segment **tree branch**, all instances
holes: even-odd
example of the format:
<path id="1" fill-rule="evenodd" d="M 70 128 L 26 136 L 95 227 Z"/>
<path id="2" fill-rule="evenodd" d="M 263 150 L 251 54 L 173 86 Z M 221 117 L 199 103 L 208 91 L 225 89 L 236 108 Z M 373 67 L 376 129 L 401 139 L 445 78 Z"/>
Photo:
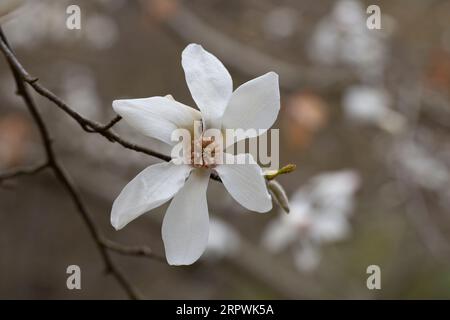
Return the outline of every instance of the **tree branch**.
<path id="1" fill-rule="evenodd" d="M 57 158 L 52 146 L 52 139 L 44 121 L 39 112 L 36 105 L 27 88 L 26 83 L 36 83 L 37 80 L 30 77 L 23 71 L 19 65 L 13 63 L 14 59 L 10 59 L 14 56 L 5 36 L 0 27 L 0 42 L 2 49 L 6 56 L 17 86 L 17 94 L 21 96 L 37 126 L 46 154 L 46 163 L 31 169 L 18 171 L 14 174 L 10 174 L 9 177 L 24 174 L 34 173 L 46 167 L 50 167 L 57 178 L 62 184 L 70 196 L 88 229 L 100 253 L 106 267 L 106 271 L 112 274 L 131 299 L 137 299 L 141 298 L 139 291 L 128 281 L 122 272 L 111 259 L 108 250 L 114 250 L 107 245 L 105 239 L 96 225 L 94 220 L 88 211 L 77 190 Z M 124 252 L 126 247 L 123 247 Z"/>
<path id="2" fill-rule="evenodd" d="M 122 120 L 122 117 L 119 115 L 115 116 L 110 122 L 105 125 L 97 130 L 98 131 L 88 128 L 87 131 L 90 132 L 95 132 L 106 131 L 113 127 L 115 124 Z"/>
<path id="3" fill-rule="evenodd" d="M 101 239 L 101 242 L 104 247 L 112 251 L 122 255 L 141 257 L 144 257 L 158 260 L 165 263 L 166 259 L 165 258 L 154 253 L 150 247 L 144 246 L 128 246 L 112 241 L 108 239 Z"/>
<path id="4" fill-rule="evenodd" d="M 0 49 L 7 59 L 10 66 L 21 80 L 27 83 L 38 93 L 52 102 L 76 121 L 86 132 L 97 133 L 108 139 L 109 141 L 118 143 L 126 148 L 158 158 L 167 162 L 171 161 L 171 157 L 156 151 L 132 143 L 122 138 L 111 130 L 111 127 L 121 120 L 121 118 L 117 117 L 111 120 L 108 124 L 104 125 L 84 117 L 68 106 L 65 102 L 52 92 L 40 84 L 37 78 L 31 76 L 19 61 L 8 45 L 3 34 L 0 43 Z M 211 179 L 221 182 L 220 178 L 216 173 L 211 173 Z"/>
<path id="5" fill-rule="evenodd" d="M 7 44 L 6 39 L 3 34 L 0 43 L 0 48 L 7 59 L 10 66 L 18 78 L 27 83 L 38 93 L 52 102 L 76 121 L 81 126 L 83 130 L 100 134 L 109 140 L 120 144 L 126 148 L 153 156 L 165 161 L 171 161 L 170 157 L 166 155 L 132 143 L 125 140 L 110 130 L 111 127 L 120 120 L 116 117 L 107 124 L 103 125 L 92 120 L 86 118 L 69 107 L 65 102 L 52 92 L 40 84 L 37 78 L 33 77 L 28 73 Z"/>

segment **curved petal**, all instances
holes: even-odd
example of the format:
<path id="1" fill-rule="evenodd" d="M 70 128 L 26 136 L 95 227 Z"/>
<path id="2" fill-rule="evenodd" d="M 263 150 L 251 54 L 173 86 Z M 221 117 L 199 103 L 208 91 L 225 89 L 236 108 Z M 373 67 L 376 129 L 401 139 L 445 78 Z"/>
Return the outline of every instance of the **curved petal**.
<path id="1" fill-rule="evenodd" d="M 185 185 L 173 199 L 167 211 L 163 221 L 162 230 L 162 235 L 164 243 L 167 261 L 171 265 L 188 265 L 194 263 L 202 254 L 206 248 L 208 242 L 209 230 L 209 220 L 206 196 L 206 190 L 208 185 L 210 172 L 206 170 L 199 169 L 192 172 Z"/>
<path id="2" fill-rule="evenodd" d="M 203 47 L 197 44 L 190 44 L 184 50 L 182 54 L 182 65 L 185 73 L 186 81 L 192 96 L 202 113 L 203 119 L 207 128 L 218 128 L 217 126 L 229 101 L 232 94 L 232 80 L 230 75 L 224 66 L 215 56 L 203 49 Z"/>
<path id="3" fill-rule="evenodd" d="M 192 169 L 190 166 L 182 165 L 176 165 L 170 162 L 165 162 L 150 166 L 145 169 L 126 185 L 114 202 L 112 207 L 111 218 L 111 223 L 115 229 L 119 230 L 127 224 L 144 213 L 163 204 L 175 195 L 184 184 L 187 177 Z"/>
<path id="4" fill-rule="evenodd" d="M 263 133 L 271 127 L 277 118 L 280 107 L 280 95 L 279 90 L 278 75 L 273 71 L 245 83 L 235 90 L 227 107 L 223 115 L 222 122 L 223 129 L 242 129 L 246 130 L 251 129 L 260 129 L 265 130 L 258 133 Z"/>
<path id="5" fill-rule="evenodd" d="M 117 100 L 113 101 L 113 107 L 116 113 L 123 117 L 125 121 L 145 135 L 162 141 L 170 145 L 177 143 L 176 141 L 171 141 L 171 134 L 175 129 L 184 128 L 192 129 L 194 120 L 200 120 L 201 116 L 200 112 L 194 109 L 167 97 L 154 96 L 149 98 Z"/>
<path id="6" fill-rule="evenodd" d="M 250 154 L 240 154 L 236 156 L 226 154 L 225 164 L 217 166 L 215 169 L 219 175 L 226 189 L 236 201 L 249 210 L 260 212 L 266 212 L 272 209 L 272 203 L 270 193 L 269 195 L 261 169 Z"/>

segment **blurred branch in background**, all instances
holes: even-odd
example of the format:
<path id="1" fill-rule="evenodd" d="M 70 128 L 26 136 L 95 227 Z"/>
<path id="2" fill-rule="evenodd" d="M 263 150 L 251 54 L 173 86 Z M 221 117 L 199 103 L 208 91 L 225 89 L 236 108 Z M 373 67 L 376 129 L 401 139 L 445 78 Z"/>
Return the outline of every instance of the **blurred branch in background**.
<path id="1" fill-rule="evenodd" d="M 201 39 L 202 43 L 220 56 L 225 63 L 250 76 L 255 76 L 267 72 L 269 67 L 280 75 L 280 86 L 287 90 L 296 90 L 302 86 L 310 86 L 318 88 L 336 88 L 352 81 L 355 77 L 348 70 L 337 68 L 322 68 L 303 66 L 297 64 L 293 64 L 279 59 L 237 41 L 202 21 L 194 12 L 180 2 L 176 3 L 177 8 L 168 14 L 165 23 L 169 32 L 182 39 L 184 43 L 195 42 Z M 154 1 L 142 0 L 143 9 L 151 10 L 151 6 L 158 5 L 158 1 Z"/>
<path id="2" fill-rule="evenodd" d="M 432 218 L 429 208 L 422 189 L 416 178 L 407 171 L 408 162 L 419 161 L 422 155 L 409 154 L 416 158 L 411 160 L 399 158 L 388 159 L 388 167 L 391 171 L 396 179 L 398 188 L 406 202 L 405 205 L 405 211 L 407 216 L 410 220 L 423 243 L 436 260 L 447 260 L 450 254 L 450 246 L 449 241 L 441 229 Z M 409 97 L 405 99 L 401 99 L 398 103 L 403 115 L 407 120 L 408 130 L 403 130 L 392 136 L 392 149 L 394 154 L 403 149 L 413 146 L 415 138 L 420 132 L 420 118 L 424 103 L 425 98 L 432 95 L 430 91 L 425 89 L 415 73 L 410 69 L 409 81 L 403 85 L 410 89 L 403 88 L 402 90 L 410 92 Z M 432 174 L 428 172 L 428 177 L 422 177 L 422 179 L 431 179 Z M 437 166 L 435 163 L 433 171 L 437 171 Z M 441 178 L 445 180 L 445 173 Z M 427 183 L 422 180 L 423 185 Z M 405 163 L 401 160 L 407 160 Z"/>

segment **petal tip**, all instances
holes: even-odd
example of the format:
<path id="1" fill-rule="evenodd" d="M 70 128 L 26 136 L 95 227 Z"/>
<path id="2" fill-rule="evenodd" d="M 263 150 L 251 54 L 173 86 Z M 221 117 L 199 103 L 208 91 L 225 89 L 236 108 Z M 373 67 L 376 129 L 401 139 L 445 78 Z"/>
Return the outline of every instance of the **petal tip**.
<path id="1" fill-rule="evenodd" d="M 184 50 L 200 49 L 204 49 L 203 48 L 200 44 L 195 43 L 192 43 L 188 44 Z"/>
<path id="2" fill-rule="evenodd" d="M 183 51 L 182 54 L 182 58 L 183 58 L 188 54 L 192 53 L 196 51 L 204 51 L 204 49 L 200 44 L 194 43 L 190 43 L 192 44 L 187 45 Z"/>
<path id="3" fill-rule="evenodd" d="M 116 218 L 111 218 L 111 224 L 116 231 L 118 231 L 124 227 L 120 222 L 119 224 L 119 220 Z"/>
<path id="4" fill-rule="evenodd" d="M 123 106 L 122 104 L 123 100 L 119 100 L 121 99 L 117 100 L 114 100 L 112 103 L 112 107 L 115 112 L 119 114 Z"/>
<path id="5" fill-rule="evenodd" d="M 279 76 L 276 72 L 272 71 L 268 72 L 267 75 L 269 75 L 273 77 L 278 81 L 279 77 Z"/>
<path id="6" fill-rule="evenodd" d="M 167 256 L 166 257 L 167 263 L 172 266 L 186 266 L 191 265 L 196 262 L 199 258 L 198 258 L 194 260 L 188 260 L 184 261 L 183 259 L 179 259 L 171 258 Z"/>

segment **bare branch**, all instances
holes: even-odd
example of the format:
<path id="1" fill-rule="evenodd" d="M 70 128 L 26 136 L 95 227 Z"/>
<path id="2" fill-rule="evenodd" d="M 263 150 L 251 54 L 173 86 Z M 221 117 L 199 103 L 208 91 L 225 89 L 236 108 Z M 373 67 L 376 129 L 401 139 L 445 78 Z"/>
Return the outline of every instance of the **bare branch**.
<path id="1" fill-rule="evenodd" d="M 52 92 L 40 84 L 37 78 L 33 77 L 29 74 L 18 60 L 5 41 L 4 35 L 2 37 L 2 41 L 0 41 L 0 48 L 6 57 L 11 67 L 19 78 L 30 85 L 35 91 L 52 102 L 76 121 L 85 131 L 90 132 L 98 133 L 111 141 L 119 143 L 124 147 L 139 152 L 147 154 L 165 161 L 171 161 L 171 157 L 163 154 L 135 144 L 125 140 L 113 132 L 109 130 L 112 126 L 120 120 L 116 118 L 106 125 L 103 125 L 92 120 L 87 119 L 68 106 L 65 102 Z"/>
<path id="2" fill-rule="evenodd" d="M 86 132 L 97 133 L 108 139 L 109 141 L 116 142 L 126 148 L 158 158 L 167 162 L 171 161 L 171 157 L 153 150 L 146 148 L 130 142 L 122 138 L 114 132 L 110 130 L 112 126 L 116 124 L 122 118 L 116 117 L 107 124 L 103 125 L 91 120 L 85 118 L 74 110 L 69 107 L 65 102 L 52 92 L 43 86 L 38 82 L 38 78 L 32 77 L 25 69 L 16 57 L 2 37 L 2 41 L 0 41 L 0 48 L 6 57 L 11 67 L 19 78 L 30 85 L 35 91 L 52 102 L 58 107 L 74 119 Z M 221 182 L 220 178 L 217 174 L 211 173 L 211 179 Z"/>
<path id="3" fill-rule="evenodd" d="M 106 131 L 113 127 L 113 126 L 121 120 L 122 120 L 122 117 L 119 115 L 118 115 L 115 117 L 108 123 L 101 128 L 97 129 L 99 130 L 95 130 L 88 128 L 87 131 L 90 132 L 95 132 Z"/>
<path id="4" fill-rule="evenodd" d="M 162 262 L 166 262 L 165 258 L 154 253 L 150 247 L 144 246 L 129 246 L 125 245 L 112 241 L 108 239 L 102 239 L 101 242 L 104 247 L 119 254 L 123 255 L 140 257 L 144 257 L 158 260 Z"/>
<path id="5" fill-rule="evenodd" d="M 126 292 L 131 299 L 140 299 L 141 296 L 137 289 L 127 280 L 121 270 L 115 264 L 112 260 L 107 249 L 103 244 L 103 237 L 96 225 L 94 220 L 84 204 L 78 191 L 72 182 L 57 158 L 52 146 L 52 142 L 50 134 L 43 119 L 40 114 L 35 103 L 28 90 L 26 83 L 34 83 L 37 81 L 31 78 L 24 70 L 20 71 L 20 67 L 13 64 L 14 59 L 14 55 L 10 49 L 6 37 L 0 28 L 1 47 L 7 49 L 5 53 L 9 64 L 17 85 L 17 94 L 22 97 L 27 107 L 39 130 L 40 135 L 45 151 L 47 160 L 46 165 L 50 167 L 58 179 L 67 191 L 81 216 L 98 248 L 106 267 L 106 271 L 112 274 Z"/>
<path id="6" fill-rule="evenodd" d="M 426 202 L 420 189 L 417 188 L 410 180 L 408 176 L 403 173 L 396 166 L 393 170 L 396 177 L 399 190 L 407 201 L 406 204 L 406 214 L 410 219 L 414 226 L 420 239 L 424 245 L 433 256 L 438 259 L 442 258 L 443 254 L 446 258 L 450 252 L 450 248 L 445 236 L 437 225 L 431 220 L 428 208 Z"/>

